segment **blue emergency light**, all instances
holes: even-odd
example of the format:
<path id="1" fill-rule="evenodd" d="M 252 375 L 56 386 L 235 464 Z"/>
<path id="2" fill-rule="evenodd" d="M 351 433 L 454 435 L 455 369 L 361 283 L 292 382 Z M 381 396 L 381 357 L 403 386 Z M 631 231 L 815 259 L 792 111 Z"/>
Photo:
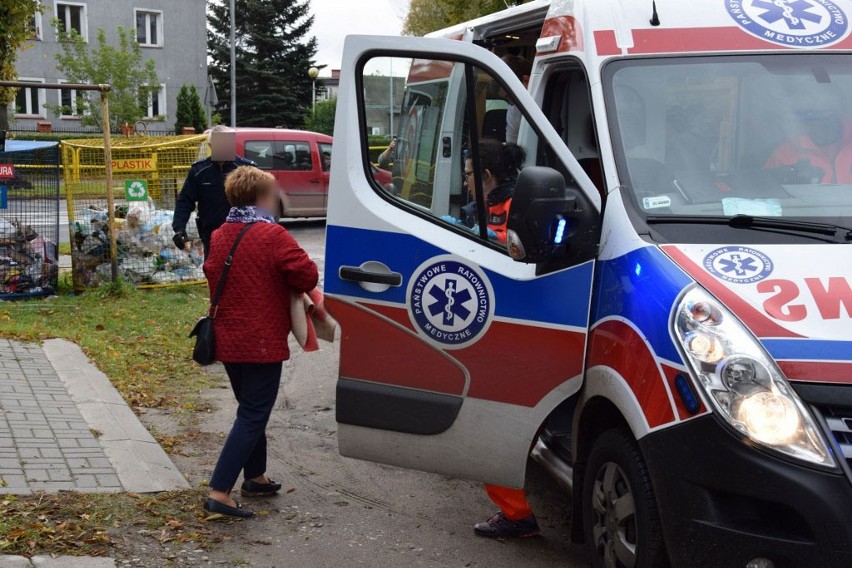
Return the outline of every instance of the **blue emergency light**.
<path id="1" fill-rule="evenodd" d="M 688 378 L 685 374 L 681 373 L 675 377 L 675 387 L 686 409 L 689 413 L 694 414 L 700 409 L 700 403 L 692 388 Z"/>
<path id="2" fill-rule="evenodd" d="M 564 218 L 560 218 L 557 224 L 554 240 L 554 244 L 558 245 L 562 245 L 565 235 L 565 231 L 567 224 L 567 220 Z"/>

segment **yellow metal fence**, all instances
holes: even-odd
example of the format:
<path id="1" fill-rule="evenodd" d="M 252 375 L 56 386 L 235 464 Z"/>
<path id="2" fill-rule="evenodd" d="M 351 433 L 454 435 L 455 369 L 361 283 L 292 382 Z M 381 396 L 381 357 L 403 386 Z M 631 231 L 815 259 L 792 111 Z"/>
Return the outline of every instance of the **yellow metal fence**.
<path id="1" fill-rule="evenodd" d="M 120 275 L 142 287 L 203 281 L 203 252 L 200 241 L 194 240 L 195 245 L 188 251 L 178 250 L 172 242 L 173 232 L 171 228 L 176 198 L 193 163 L 203 155 L 206 136 L 113 138 L 112 147 L 116 226 L 109 226 L 103 140 L 93 139 L 64 141 L 61 146 L 65 193 L 67 200 L 72 256 L 74 289 L 81 290 L 109 281 L 111 276 L 110 231 L 115 231 Z M 188 223 L 188 230 L 195 230 L 195 221 Z"/>

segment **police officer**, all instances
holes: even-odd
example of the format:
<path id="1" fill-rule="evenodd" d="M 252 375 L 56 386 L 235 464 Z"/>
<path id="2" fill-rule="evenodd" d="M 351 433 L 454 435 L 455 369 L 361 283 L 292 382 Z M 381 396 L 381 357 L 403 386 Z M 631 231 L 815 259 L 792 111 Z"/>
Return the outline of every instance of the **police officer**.
<path id="1" fill-rule="evenodd" d="M 211 234 L 223 224 L 231 208 L 224 191 L 224 182 L 228 174 L 243 165 L 256 165 L 250 161 L 235 155 L 236 149 L 232 138 L 227 136 L 223 137 L 215 133 L 233 132 L 233 129 L 223 126 L 217 126 L 211 131 L 209 139 L 212 156 L 193 164 L 177 199 L 172 226 L 175 232 L 174 244 L 183 251 L 188 241 L 186 226 L 193 211 L 198 208 L 197 223 L 198 231 L 203 244 L 205 257 L 209 254 Z"/>

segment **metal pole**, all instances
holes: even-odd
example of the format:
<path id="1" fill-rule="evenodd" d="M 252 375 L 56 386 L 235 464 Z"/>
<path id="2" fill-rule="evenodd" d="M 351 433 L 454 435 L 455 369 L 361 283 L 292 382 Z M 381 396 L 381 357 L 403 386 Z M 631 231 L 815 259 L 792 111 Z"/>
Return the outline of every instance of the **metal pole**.
<path id="1" fill-rule="evenodd" d="M 394 102 L 394 89 L 393 66 L 393 61 L 391 58 L 390 63 L 389 104 L 390 113 L 389 116 L 389 122 L 390 130 L 389 135 L 394 136 L 394 111 L 395 107 Z"/>
<path id="2" fill-rule="evenodd" d="M 231 122 L 231 127 L 237 127 L 236 110 L 237 101 L 236 94 L 236 60 L 235 29 L 236 25 L 235 18 L 235 0 L 230 0 L 230 68 Z"/>
<path id="3" fill-rule="evenodd" d="M 118 282 L 118 258 L 116 236 L 115 209 L 115 202 L 113 182 L 113 172 L 109 107 L 109 89 L 105 89 L 101 91 L 102 121 L 104 136 L 104 153 L 109 229 L 109 239 L 112 283 Z"/>
<path id="4" fill-rule="evenodd" d="M 312 114 L 315 116 L 317 98 L 316 83 L 316 79 L 313 79 L 312 103 Z"/>

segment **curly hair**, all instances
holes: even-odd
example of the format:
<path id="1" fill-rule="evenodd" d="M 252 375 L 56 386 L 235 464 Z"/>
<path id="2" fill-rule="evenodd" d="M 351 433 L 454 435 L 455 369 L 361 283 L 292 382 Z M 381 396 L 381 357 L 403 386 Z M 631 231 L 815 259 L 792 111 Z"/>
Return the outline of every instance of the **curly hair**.
<path id="1" fill-rule="evenodd" d="M 275 177 L 271 174 L 253 166 L 240 166 L 228 175 L 225 182 L 225 194 L 230 204 L 235 207 L 255 205 L 260 198 L 265 196 L 275 189 L 276 185 Z"/>

